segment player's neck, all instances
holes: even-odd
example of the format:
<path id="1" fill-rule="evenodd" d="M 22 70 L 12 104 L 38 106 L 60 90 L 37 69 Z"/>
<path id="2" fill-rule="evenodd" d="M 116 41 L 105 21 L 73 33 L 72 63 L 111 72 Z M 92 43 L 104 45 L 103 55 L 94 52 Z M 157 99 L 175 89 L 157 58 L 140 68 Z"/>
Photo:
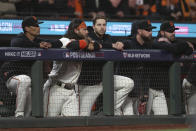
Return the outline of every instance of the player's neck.
<path id="1" fill-rule="evenodd" d="M 25 35 L 29 40 L 34 41 L 35 37 L 36 36 L 34 36 L 29 33 L 25 33 Z"/>
<path id="2" fill-rule="evenodd" d="M 97 33 L 94 31 L 94 32 L 98 38 L 103 38 L 104 35 L 101 35 Z"/>
<path id="3" fill-rule="evenodd" d="M 144 41 L 139 34 L 138 36 L 137 34 L 136 39 L 140 45 L 143 45 L 144 43 Z"/>

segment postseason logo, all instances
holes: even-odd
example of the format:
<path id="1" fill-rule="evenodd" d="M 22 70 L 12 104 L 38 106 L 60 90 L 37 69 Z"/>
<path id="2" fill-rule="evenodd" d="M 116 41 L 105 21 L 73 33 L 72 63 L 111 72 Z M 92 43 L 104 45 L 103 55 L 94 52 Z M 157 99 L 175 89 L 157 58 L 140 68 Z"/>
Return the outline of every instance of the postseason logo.
<path id="1" fill-rule="evenodd" d="M 95 52 L 64 52 L 63 55 L 64 58 L 77 58 L 75 59 L 82 58 L 96 58 Z"/>

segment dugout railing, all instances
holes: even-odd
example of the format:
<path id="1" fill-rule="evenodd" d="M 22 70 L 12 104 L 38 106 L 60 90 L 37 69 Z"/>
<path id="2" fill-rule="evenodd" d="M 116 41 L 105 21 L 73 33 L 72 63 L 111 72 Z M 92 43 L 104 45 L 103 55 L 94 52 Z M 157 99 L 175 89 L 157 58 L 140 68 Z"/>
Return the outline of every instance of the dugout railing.
<path id="1" fill-rule="evenodd" d="M 32 117 L 28 118 L 16 119 L 13 117 L 0 117 L 0 128 L 19 127 L 52 127 L 75 126 L 82 126 L 105 125 L 126 125 L 139 123 L 148 124 L 156 123 L 161 124 L 167 123 L 166 124 L 174 123 L 187 124 L 186 116 L 182 115 L 182 106 L 181 77 L 181 71 L 180 62 L 194 62 L 196 59 L 196 52 L 189 56 L 183 56 L 180 58 L 176 58 L 171 54 L 165 51 L 157 50 L 126 50 L 122 51 L 108 50 L 103 50 L 95 52 L 75 52 L 64 49 L 44 49 L 10 48 L 0 48 L 0 61 L 21 60 L 36 60 L 35 64 L 32 67 Z M 103 67 L 103 111 L 104 115 L 98 117 L 94 116 L 90 117 L 73 117 L 51 118 L 43 118 L 43 90 L 39 87 L 43 87 L 43 60 L 71 60 L 76 61 L 80 60 L 91 61 L 107 61 Z M 169 69 L 169 79 L 170 81 L 169 86 L 170 90 L 169 111 L 169 116 L 145 116 L 147 115 L 139 116 L 136 115 L 132 116 L 114 116 L 114 91 L 113 84 L 114 64 L 115 61 L 121 62 L 119 61 L 139 62 L 137 61 L 152 62 L 173 62 Z"/>

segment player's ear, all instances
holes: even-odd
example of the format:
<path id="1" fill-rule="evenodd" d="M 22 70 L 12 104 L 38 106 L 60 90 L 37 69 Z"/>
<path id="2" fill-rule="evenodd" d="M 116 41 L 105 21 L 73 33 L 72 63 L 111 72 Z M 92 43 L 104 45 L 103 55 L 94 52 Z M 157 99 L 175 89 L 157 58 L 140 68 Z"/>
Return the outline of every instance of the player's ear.
<path id="1" fill-rule="evenodd" d="M 137 30 L 138 34 L 141 34 L 143 32 L 141 31 L 143 30 L 139 29 Z"/>
<path id="2" fill-rule="evenodd" d="M 160 31 L 161 36 L 165 37 L 163 36 L 165 36 L 165 32 L 164 31 Z"/>
<path id="3" fill-rule="evenodd" d="M 26 33 L 27 32 L 31 29 L 27 26 L 23 28 L 25 29 Z"/>
<path id="4" fill-rule="evenodd" d="M 80 31 L 78 29 L 74 29 L 74 31 L 76 34 Z"/>

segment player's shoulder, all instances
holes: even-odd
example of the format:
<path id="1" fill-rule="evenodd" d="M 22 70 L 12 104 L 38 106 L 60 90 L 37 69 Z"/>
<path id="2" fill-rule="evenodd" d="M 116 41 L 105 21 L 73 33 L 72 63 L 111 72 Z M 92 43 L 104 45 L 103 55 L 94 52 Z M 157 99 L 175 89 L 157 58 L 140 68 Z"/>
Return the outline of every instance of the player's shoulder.
<path id="1" fill-rule="evenodd" d="M 66 48 L 66 47 L 71 41 L 69 38 L 63 37 L 60 39 L 59 39 L 63 45 L 61 48 Z"/>
<path id="2" fill-rule="evenodd" d="M 104 37 L 106 37 L 110 38 L 112 36 L 109 34 L 104 34 Z"/>

